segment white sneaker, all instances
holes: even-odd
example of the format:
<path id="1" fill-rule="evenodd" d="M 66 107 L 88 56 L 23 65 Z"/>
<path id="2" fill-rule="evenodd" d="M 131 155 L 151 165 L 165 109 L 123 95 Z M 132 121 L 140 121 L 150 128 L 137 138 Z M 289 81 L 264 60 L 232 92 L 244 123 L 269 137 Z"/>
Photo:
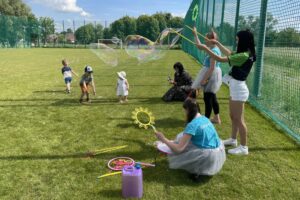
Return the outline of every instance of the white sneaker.
<path id="1" fill-rule="evenodd" d="M 237 139 L 234 139 L 230 138 L 222 141 L 225 146 L 230 146 L 237 147 Z"/>
<path id="2" fill-rule="evenodd" d="M 249 147 L 245 146 L 240 145 L 239 147 L 232 149 L 228 150 L 229 155 L 230 154 L 237 155 L 248 155 L 249 151 L 248 153 L 248 148 Z"/>

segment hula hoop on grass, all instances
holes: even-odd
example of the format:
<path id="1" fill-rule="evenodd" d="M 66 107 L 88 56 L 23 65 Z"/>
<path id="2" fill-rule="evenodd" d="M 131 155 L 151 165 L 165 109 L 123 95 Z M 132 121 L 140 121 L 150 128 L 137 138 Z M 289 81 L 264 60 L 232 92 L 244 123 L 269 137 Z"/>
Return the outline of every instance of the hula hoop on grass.
<path id="1" fill-rule="evenodd" d="M 135 165 L 135 161 L 132 158 L 128 157 L 117 157 L 112 159 L 108 162 L 108 164 L 107 165 L 109 169 L 113 170 L 114 171 L 120 171 L 122 170 L 124 166 L 133 166 Z"/>

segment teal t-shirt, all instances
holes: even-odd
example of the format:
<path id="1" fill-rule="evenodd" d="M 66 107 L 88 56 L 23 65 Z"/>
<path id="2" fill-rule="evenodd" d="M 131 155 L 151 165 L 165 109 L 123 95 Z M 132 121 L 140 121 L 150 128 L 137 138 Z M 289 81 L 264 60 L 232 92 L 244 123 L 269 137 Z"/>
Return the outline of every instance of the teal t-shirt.
<path id="1" fill-rule="evenodd" d="M 196 146 L 200 148 L 209 149 L 214 149 L 219 147 L 221 142 L 219 137 L 216 131 L 214 126 L 209 119 L 203 116 L 194 119 L 189 123 L 187 125 L 184 131 L 184 134 L 187 134 L 192 135 L 191 142 Z"/>
<path id="2" fill-rule="evenodd" d="M 204 66 L 209 68 L 210 66 L 210 57 L 208 54 L 205 58 L 203 64 L 204 62 Z M 215 47 L 211 49 L 214 53 L 215 54 L 221 56 L 221 52 L 219 48 L 217 47 Z M 216 61 L 215 67 L 220 67 L 220 62 L 218 62 Z"/>

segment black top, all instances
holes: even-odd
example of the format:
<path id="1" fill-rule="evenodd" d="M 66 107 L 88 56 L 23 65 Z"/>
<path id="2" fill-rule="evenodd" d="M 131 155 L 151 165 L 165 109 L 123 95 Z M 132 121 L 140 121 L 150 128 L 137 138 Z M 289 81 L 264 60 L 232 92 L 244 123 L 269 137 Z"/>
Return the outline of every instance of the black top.
<path id="1" fill-rule="evenodd" d="M 191 86 L 192 84 L 192 79 L 190 75 L 185 71 L 184 71 L 180 74 L 175 73 L 174 76 L 174 81 L 176 82 L 176 86 L 187 86 L 185 85 Z"/>
<path id="2" fill-rule="evenodd" d="M 245 81 L 247 78 L 250 72 L 254 62 L 254 58 L 247 53 L 236 53 L 238 54 L 234 54 L 228 57 L 229 63 L 232 67 L 231 71 L 228 73 L 235 79 L 241 81 Z"/>

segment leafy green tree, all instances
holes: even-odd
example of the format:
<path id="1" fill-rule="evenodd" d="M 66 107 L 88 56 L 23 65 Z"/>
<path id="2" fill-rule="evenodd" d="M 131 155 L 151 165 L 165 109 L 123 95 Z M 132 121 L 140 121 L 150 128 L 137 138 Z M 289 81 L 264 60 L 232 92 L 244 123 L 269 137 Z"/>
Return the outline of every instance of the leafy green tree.
<path id="1" fill-rule="evenodd" d="M 251 15 L 248 16 L 239 16 L 238 25 L 238 30 L 242 30 L 247 29 L 251 30 L 254 34 L 254 37 L 257 42 L 259 35 L 259 27 L 260 19 L 259 17 L 255 17 Z M 274 30 L 274 28 L 278 23 L 277 19 L 274 18 L 272 14 L 268 12 L 267 14 L 266 25 L 266 44 L 269 45 L 270 45 L 275 41 L 276 37 L 276 30 Z"/>
<path id="2" fill-rule="evenodd" d="M 300 35 L 299 31 L 294 28 L 290 27 L 289 27 L 285 29 L 280 31 L 277 35 L 277 39 L 275 41 L 276 46 L 293 47 L 299 47 L 300 45 Z"/>
<path id="3" fill-rule="evenodd" d="M 103 38 L 106 39 L 111 39 L 112 37 L 111 31 L 110 28 L 104 28 L 103 33 Z"/>
<path id="4" fill-rule="evenodd" d="M 184 26 L 184 19 L 181 17 L 172 17 L 169 22 L 168 25 L 168 27 L 173 28 L 183 28 Z"/>
<path id="5" fill-rule="evenodd" d="M 96 43 L 98 39 L 102 39 L 103 37 L 103 26 L 100 24 L 98 24 L 94 27 L 95 31 L 95 36 L 94 40 Z"/>
<path id="6" fill-rule="evenodd" d="M 34 16 L 32 13 L 30 8 L 21 0 L 0 0 L 0 15 L 20 16 L 25 16 L 30 18 L 34 18 Z"/>
<path id="7" fill-rule="evenodd" d="M 31 32 L 30 25 L 30 21 L 35 19 L 34 15 L 32 13 L 30 8 L 20 0 L 0 0 L 0 35 L 1 33 L 0 42 L 4 45 L 15 46 L 17 43 L 22 42 L 25 44 L 25 41 L 29 41 L 31 40 L 29 32 L 30 33 Z"/>
<path id="8" fill-rule="evenodd" d="M 159 22 L 153 17 L 146 15 L 141 15 L 137 20 L 137 34 L 141 35 L 153 41 L 155 41 L 157 38 L 160 32 L 159 26 Z"/>
<path id="9" fill-rule="evenodd" d="M 234 28 L 230 23 L 225 22 L 224 24 L 223 22 L 222 31 L 220 26 L 216 28 L 216 29 L 218 33 L 222 33 L 223 34 L 219 35 L 220 40 L 222 43 L 223 44 L 227 46 L 231 46 L 235 41 L 235 37 Z"/>
<path id="10" fill-rule="evenodd" d="M 48 17 L 40 17 L 39 20 L 41 31 L 41 35 L 44 46 L 46 44 L 47 36 L 53 34 L 54 34 L 55 30 L 54 20 L 52 18 Z"/>
<path id="11" fill-rule="evenodd" d="M 68 28 L 66 32 L 67 33 L 73 33 L 73 30 L 70 28 Z"/>
<path id="12" fill-rule="evenodd" d="M 160 32 L 162 32 L 166 27 L 167 29 L 167 24 L 165 14 L 163 13 L 157 13 L 151 16 L 153 17 L 158 21 L 159 25 Z"/>
<path id="13" fill-rule="evenodd" d="M 126 16 L 112 23 L 111 28 L 111 35 L 114 36 L 115 36 L 123 40 L 129 35 L 135 34 L 136 32 L 136 19 L 128 16 Z"/>
<path id="14" fill-rule="evenodd" d="M 76 41 L 80 43 L 84 43 L 85 44 L 93 42 L 95 42 L 95 30 L 93 24 L 89 23 L 89 24 L 79 27 L 75 32 Z"/>

